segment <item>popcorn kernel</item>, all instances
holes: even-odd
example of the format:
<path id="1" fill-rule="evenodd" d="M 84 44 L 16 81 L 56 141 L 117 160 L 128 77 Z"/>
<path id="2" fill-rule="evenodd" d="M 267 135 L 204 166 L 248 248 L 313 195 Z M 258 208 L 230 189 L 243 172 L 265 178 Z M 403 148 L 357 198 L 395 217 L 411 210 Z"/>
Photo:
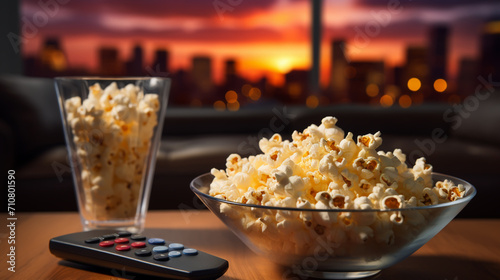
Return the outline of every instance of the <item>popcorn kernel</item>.
<path id="1" fill-rule="evenodd" d="M 345 198 L 341 196 L 337 196 L 333 198 L 333 204 L 335 207 L 343 209 L 345 204 Z"/>
<path id="2" fill-rule="evenodd" d="M 369 147 L 370 143 L 371 143 L 371 139 L 370 138 L 366 136 L 362 136 L 360 139 L 360 144 L 361 142 L 364 146 Z"/>
<path id="3" fill-rule="evenodd" d="M 400 204 L 398 200 L 397 199 L 393 197 L 386 198 L 384 203 L 387 208 L 392 209 L 396 209 L 400 208 Z"/>

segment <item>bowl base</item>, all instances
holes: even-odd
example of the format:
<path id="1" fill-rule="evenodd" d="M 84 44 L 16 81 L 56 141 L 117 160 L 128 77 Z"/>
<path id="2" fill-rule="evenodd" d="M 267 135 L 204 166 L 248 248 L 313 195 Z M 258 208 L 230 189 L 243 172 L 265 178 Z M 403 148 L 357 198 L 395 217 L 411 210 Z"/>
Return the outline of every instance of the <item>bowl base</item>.
<path id="1" fill-rule="evenodd" d="M 358 279 L 370 277 L 375 275 L 379 273 L 381 270 L 375 270 L 371 271 L 349 272 L 341 272 L 319 271 L 305 271 L 304 274 L 306 274 L 312 278 L 323 279 Z"/>

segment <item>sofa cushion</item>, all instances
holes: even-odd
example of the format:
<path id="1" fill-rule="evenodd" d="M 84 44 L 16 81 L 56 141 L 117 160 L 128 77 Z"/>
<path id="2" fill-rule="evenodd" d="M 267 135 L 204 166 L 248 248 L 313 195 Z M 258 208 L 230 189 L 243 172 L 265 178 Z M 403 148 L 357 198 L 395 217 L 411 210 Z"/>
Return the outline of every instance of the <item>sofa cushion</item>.
<path id="1" fill-rule="evenodd" d="M 490 94 L 487 92 L 480 96 L 472 95 L 464 99 L 462 103 L 454 106 L 449 109 L 458 112 L 449 120 L 452 123 L 451 130 L 454 136 L 487 144 L 491 144 L 496 146 L 500 146 L 500 92 L 497 91 Z"/>
<path id="2" fill-rule="evenodd" d="M 15 139 L 14 148 L 16 156 L 14 164 L 19 165 L 48 147 L 55 145 L 64 143 L 62 124 L 60 117 L 59 108 L 56 94 L 52 79 L 30 78 L 15 76 L 0 76 L 0 119 L 4 119 L 12 128 Z"/>

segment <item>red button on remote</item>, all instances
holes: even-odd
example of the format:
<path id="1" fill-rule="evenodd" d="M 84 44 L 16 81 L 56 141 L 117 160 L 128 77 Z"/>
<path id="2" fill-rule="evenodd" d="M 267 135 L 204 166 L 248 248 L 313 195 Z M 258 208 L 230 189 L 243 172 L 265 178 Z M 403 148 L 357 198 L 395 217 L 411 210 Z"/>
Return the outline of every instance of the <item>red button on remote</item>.
<path id="1" fill-rule="evenodd" d="M 114 245 L 114 241 L 108 240 L 104 241 L 103 241 L 99 243 L 99 246 L 104 247 L 112 247 Z"/>
<path id="2" fill-rule="evenodd" d="M 132 248 L 128 245 L 117 245 L 116 248 L 116 250 L 121 251 L 127 251 L 131 249 Z"/>
<path id="3" fill-rule="evenodd" d="M 131 246 L 135 248 L 142 248 L 146 247 L 146 243 L 144 242 L 135 242 L 131 243 Z"/>
<path id="4" fill-rule="evenodd" d="M 128 243 L 129 241 L 129 239 L 127 238 L 118 238 L 114 240 L 114 242 L 119 244 Z"/>

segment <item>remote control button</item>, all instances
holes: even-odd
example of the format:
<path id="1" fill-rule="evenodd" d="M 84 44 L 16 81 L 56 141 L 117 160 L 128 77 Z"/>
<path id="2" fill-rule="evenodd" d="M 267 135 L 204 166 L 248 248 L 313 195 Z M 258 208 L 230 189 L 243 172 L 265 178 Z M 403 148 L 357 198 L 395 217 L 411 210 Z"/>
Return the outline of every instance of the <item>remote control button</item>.
<path id="1" fill-rule="evenodd" d="M 107 241 L 103 241 L 99 243 L 99 246 L 104 247 L 110 247 L 114 246 L 114 241 L 110 240 L 105 240 Z"/>
<path id="2" fill-rule="evenodd" d="M 117 233 L 119 237 L 129 237 L 133 234 L 131 232 L 125 231 L 121 231 Z"/>
<path id="3" fill-rule="evenodd" d="M 196 255 L 198 254 L 198 250 L 191 248 L 187 248 L 183 250 L 183 254 L 186 255 L 187 255 L 191 256 Z"/>
<path id="4" fill-rule="evenodd" d="M 151 251 L 146 249 L 142 249 L 135 251 L 135 255 L 140 256 L 149 256 L 151 255 Z"/>
<path id="5" fill-rule="evenodd" d="M 92 244 L 97 243 L 103 240 L 102 238 L 98 237 L 95 237 L 85 240 L 85 243 L 89 243 Z"/>
<path id="6" fill-rule="evenodd" d="M 106 234 L 108 235 L 104 235 L 101 237 L 105 240 L 108 240 L 117 238 L 118 237 L 117 234 Z"/>
<path id="7" fill-rule="evenodd" d="M 156 254 L 152 257 L 156 260 L 159 261 L 165 261 L 169 260 L 169 258 L 168 254 Z"/>
<path id="8" fill-rule="evenodd" d="M 121 244 L 123 245 L 118 245 L 114 248 L 116 248 L 116 250 L 121 251 L 127 251 L 131 249 L 132 248 L 128 245 Z"/>
<path id="9" fill-rule="evenodd" d="M 165 244 L 165 240 L 160 238 L 150 238 L 148 241 L 149 244 L 156 245 L 163 245 Z"/>
<path id="10" fill-rule="evenodd" d="M 142 248 L 146 247 L 146 243 L 145 242 L 137 241 L 139 242 L 135 242 L 131 243 L 131 246 L 134 248 Z"/>
<path id="11" fill-rule="evenodd" d="M 155 253 L 165 253 L 169 251 L 169 248 L 165 246 L 157 246 L 153 247 L 152 251 Z"/>
<path id="12" fill-rule="evenodd" d="M 129 238 L 132 240 L 137 241 L 142 241 L 146 240 L 146 237 L 141 235 L 133 235 Z"/>
<path id="13" fill-rule="evenodd" d="M 169 249 L 174 250 L 182 250 L 184 249 L 184 245 L 179 243 L 172 243 L 168 245 L 169 247 Z"/>
<path id="14" fill-rule="evenodd" d="M 181 252 L 177 251 L 170 251 L 169 253 L 168 251 L 168 256 L 173 258 L 180 257 L 182 255 Z"/>
<path id="15" fill-rule="evenodd" d="M 127 238 L 118 238 L 114 240 L 114 242 L 119 244 L 128 243 L 129 241 L 129 239 Z"/>

